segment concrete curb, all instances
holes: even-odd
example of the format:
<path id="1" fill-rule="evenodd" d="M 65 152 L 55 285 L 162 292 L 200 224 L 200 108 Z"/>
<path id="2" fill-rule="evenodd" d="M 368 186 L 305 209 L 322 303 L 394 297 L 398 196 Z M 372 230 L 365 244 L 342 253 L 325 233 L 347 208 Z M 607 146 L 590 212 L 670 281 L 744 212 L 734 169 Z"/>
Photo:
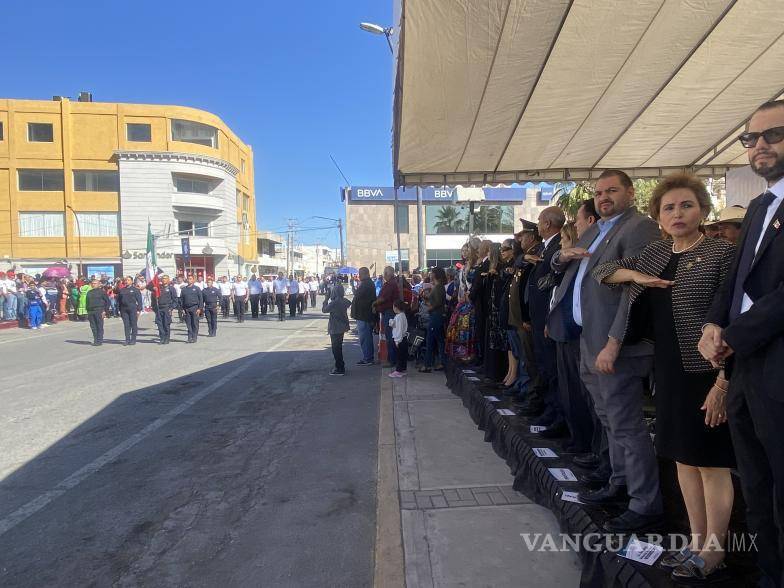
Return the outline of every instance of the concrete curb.
<path id="1" fill-rule="evenodd" d="M 394 416 L 393 381 L 386 376 L 388 371 L 381 369 L 380 388 L 377 489 L 376 528 L 374 583 L 375 588 L 405 588 L 405 568 L 402 541 L 401 520 L 398 486 L 398 476 Z"/>

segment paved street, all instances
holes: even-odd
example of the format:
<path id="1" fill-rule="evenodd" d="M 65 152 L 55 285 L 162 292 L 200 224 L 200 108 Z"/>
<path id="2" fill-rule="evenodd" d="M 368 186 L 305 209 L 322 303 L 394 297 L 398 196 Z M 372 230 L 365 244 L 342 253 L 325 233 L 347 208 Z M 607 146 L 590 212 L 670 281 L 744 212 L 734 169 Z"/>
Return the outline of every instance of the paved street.
<path id="1" fill-rule="evenodd" d="M 217 339 L 201 338 L 196 345 L 185 345 L 184 328 L 175 324 L 174 342 L 165 348 L 152 343 L 157 333 L 150 315 L 143 315 L 138 346 L 122 347 L 122 326 L 119 319 L 107 320 L 107 345 L 94 349 L 87 324 L 64 323 L 38 332 L 11 330 L 0 332 L 0 351 L 8 380 L 0 392 L 0 586 L 263 586 L 368 586 L 373 576 L 378 425 L 379 367 L 351 369 L 359 354 L 351 336 L 346 345 L 348 377 L 327 378 L 332 362 L 324 315 L 312 311 L 303 317 L 280 324 L 274 317 L 237 324 L 233 320 L 221 321 Z"/>

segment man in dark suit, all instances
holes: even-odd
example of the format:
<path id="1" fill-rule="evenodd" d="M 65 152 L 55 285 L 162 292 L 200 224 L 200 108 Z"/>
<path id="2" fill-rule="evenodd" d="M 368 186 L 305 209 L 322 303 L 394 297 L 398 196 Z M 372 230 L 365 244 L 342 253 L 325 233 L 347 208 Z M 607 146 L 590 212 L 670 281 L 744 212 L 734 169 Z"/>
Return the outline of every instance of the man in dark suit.
<path id="1" fill-rule="evenodd" d="M 544 411 L 533 424 L 546 426 L 547 430 L 541 433 L 546 437 L 555 437 L 562 436 L 567 433 L 562 408 L 558 402 L 556 352 L 554 341 L 545 336 L 545 328 L 554 284 L 546 280 L 551 271 L 550 263 L 555 252 L 560 250 L 560 231 L 565 222 L 564 212 L 560 207 L 552 206 L 541 211 L 538 220 L 538 233 L 542 240 L 542 250 L 539 256 L 526 256 L 526 260 L 534 264 L 527 281 L 527 299 L 531 322 L 535 358 L 542 382 Z"/>
<path id="2" fill-rule="evenodd" d="M 751 169 L 768 182 L 768 191 L 751 201 L 744 219 L 735 259 L 723 286 L 717 293 L 699 344 L 701 355 L 718 365 L 724 361 L 730 383 L 726 402 L 728 419 L 747 508 L 747 521 L 750 531 L 756 534 L 758 561 L 762 574 L 760 586 L 784 586 L 784 442 L 780 436 L 784 417 L 784 101 L 778 100 L 764 104 L 751 116 L 747 131 L 738 138 L 747 149 Z"/>
<path id="3" fill-rule="evenodd" d="M 625 317 L 625 310 L 621 305 L 621 290 L 608 288 L 591 277 L 592 268 L 608 261 L 637 256 L 646 245 L 660 237 L 658 226 L 652 219 L 637 212 L 634 206 L 634 189 L 630 177 L 621 170 L 606 170 L 598 178 L 594 192 L 594 202 L 601 219 L 585 231 L 575 247 L 562 250 L 553 260 L 553 268 L 565 274 L 553 297 L 554 311 L 571 292 L 571 318 L 580 328 L 580 375 L 593 400 L 596 412 L 607 434 L 612 473 L 608 485 L 594 492 L 579 492 L 582 501 L 593 504 L 600 504 L 629 498 L 629 507 L 623 514 L 606 522 L 605 531 L 616 533 L 645 531 L 660 524 L 663 507 L 659 488 L 658 467 L 651 438 L 643 419 L 643 399 L 644 383 L 653 368 L 653 347 L 646 342 L 621 347 L 621 342 L 608 335 L 617 316 Z"/>
<path id="4" fill-rule="evenodd" d="M 489 270 L 489 255 L 492 242 L 486 240 L 481 243 L 479 250 L 479 256 L 481 260 L 475 269 L 473 281 L 469 293 L 469 298 L 475 309 L 475 331 L 477 346 L 477 352 L 476 365 L 483 366 L 487 343 L 486 339 L 487 329 L 487 317 L 489 313 L 490 293 L 487 277 Z M 477 371 L 482 371 L 481 367 Z"/>

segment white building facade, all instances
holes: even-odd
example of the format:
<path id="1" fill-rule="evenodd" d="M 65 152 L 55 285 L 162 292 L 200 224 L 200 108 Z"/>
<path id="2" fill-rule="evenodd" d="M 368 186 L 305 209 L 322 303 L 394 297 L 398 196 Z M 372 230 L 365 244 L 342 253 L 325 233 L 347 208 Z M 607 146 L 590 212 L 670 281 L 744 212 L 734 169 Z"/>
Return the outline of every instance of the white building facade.
<path id="1" fill-rule="evenodd" d="M 196 276 L 246 275 L 256 260 L 243 260 L 236 250 L 236 244 L 242 239 L 250 240 L 247 230 L 238 220 L 238 194 L 235 176 L 239 170 L 228 162 L 210 156 L 184 153 L 120 151 L 118 155 L 120 190 L 122 270 L 124 275 L 132 275 L 144 269 L 147 241 L 148 221 L 156 238 L 157 265 L 165 272 L 173 276 L 180 272 L 193 272 Z M 188 239 L 189 255 L 183 256 L 183 239 Z"/>

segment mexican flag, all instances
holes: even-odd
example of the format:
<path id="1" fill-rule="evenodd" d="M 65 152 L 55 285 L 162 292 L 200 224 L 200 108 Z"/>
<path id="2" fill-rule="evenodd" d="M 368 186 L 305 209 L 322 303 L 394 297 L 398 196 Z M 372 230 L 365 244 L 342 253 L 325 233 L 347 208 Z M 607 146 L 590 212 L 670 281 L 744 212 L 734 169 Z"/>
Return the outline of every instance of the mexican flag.
<path id="1" fill-rule="evenodd" d="M 151 225 L 148 220 L 148 229 L 146 255 L 146 260 L 145 277 L 147 284 L 153 284 L 153 291 L 156 297 L 160 296 L 159 278 L 158 276 L 154 237 L 152 232 Z"/>

